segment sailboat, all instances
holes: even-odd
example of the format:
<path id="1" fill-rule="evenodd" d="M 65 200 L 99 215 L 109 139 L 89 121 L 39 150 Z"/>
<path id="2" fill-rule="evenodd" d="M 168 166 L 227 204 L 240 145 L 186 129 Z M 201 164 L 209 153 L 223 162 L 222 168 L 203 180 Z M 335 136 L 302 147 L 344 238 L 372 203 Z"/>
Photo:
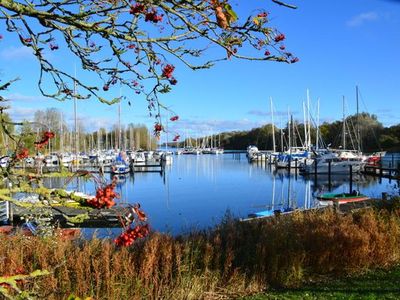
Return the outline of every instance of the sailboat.
<path id="1" fill-rule="evenodd" d="M 120 100 L 118 104 L 118 132 L 117 145 L 118 143 L 117 149 L 120 151 L 117 157 L 115 162 L 112 164 L 111 169 L 111 173 L 114 174 L 126 174 L 130 172 L 130 168 L 127 162 L 126 152 L 122 151 L 121 134 L 121 102 L 122 98 L 120 94 Z"/>
<path id="2" fill-rule="evenodd" d="M 166 137 L 165 146 L 165 150 L 161 155 L 161 160 L 166 164 L 171 164 L 173 159 L 172 152 L 168 151 L 168 117 L 167 115 L 166 122 Z"/>

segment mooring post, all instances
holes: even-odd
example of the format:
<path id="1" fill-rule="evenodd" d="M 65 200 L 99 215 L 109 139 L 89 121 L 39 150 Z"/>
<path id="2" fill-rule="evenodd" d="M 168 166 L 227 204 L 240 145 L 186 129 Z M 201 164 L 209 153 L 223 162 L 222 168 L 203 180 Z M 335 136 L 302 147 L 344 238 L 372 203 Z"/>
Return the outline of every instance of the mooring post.
<path id="1" fill-rule="evenodd" d="M 295 162 L 295 180 L 297 180 L 298 165 L 298 160 L 296 157 Z"/>
<path id="2" fill-rule="evenodd" d="M 352 185 L 353 183 L 352 182 L 353 178 L 352 165 L 349 166 L 350 177 L 349 190 L 350 190 L 349 193 L 352 193 L 353 189 L 353 185 Z"/>
<path id="3" fill-rule="evenodd" d="M 289 154 L 288 161 L 288 168 L 290 174 L 291 168 L 291 157 Z"/>

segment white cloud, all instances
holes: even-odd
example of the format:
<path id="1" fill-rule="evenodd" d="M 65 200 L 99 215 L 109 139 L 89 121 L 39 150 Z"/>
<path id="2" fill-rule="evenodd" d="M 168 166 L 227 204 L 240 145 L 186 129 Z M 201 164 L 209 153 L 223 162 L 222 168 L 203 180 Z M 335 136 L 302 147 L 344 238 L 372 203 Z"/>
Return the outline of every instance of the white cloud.
<path id="1" fill-rule="evenodd" d="M 15 121 L 30 120 L 32 120 L 34 114 L 37 109 L 20 107 L 11 107 L 10 109 L 6 111 L 6 112 L 10 114 L 11 118 Z"/>
<path id="2" fill-rule="evenodd" d="M 2 50 L 0 53 L 0 57 L 6 60 L 20 59 L 33 58 L 34 56 L 31 48 L 24 46 L 17 47 L 13 46 L 12 46 Z"/>
<path id="3" fill-rule="evenodd" d="M 51 99 L 40 95 L 41 96 L 29 95 L 25 95 L 18 93 L 14 93 L 7 95 L 5 98 L 11 101 L 31 102 L 33 102 L 45 100 Z"/>
<path id="4" fill-rule="evenodd" d="M 362 26 L 364 23 L 376 21 L 380 18 L 379 17 L 378 13 L 374 12 L 366 12 L 355 16 L 353 18 L 346 22 L 347 26 L 351 27 L 355 27 Z"/>
<path id="5" fill-rule="evenodd" d="M 116 121 L 110 118 L 106 117 L 94 117 L 81 114 L 79 114 L 77 119 L 78 121 L 78 127 L 80 123 L 81 124 L 86 132 L 90 132 L 98 130 L 100 128 L 104 128 L 109 129 L 114 125 L 116 124 Z M 74 124 L 74 118 L 71 114 L 67 114 L 67 118 L 66 121 L 67 125 L 71 128 L 73 128 Z"/>
<path id="6" fill-rule="evenodd" d="M 271 116 L 271 112 L 258 110 L 251 110 L 246 113 L 250 115 L 251 115 L 267 117 Z M 274 116 L 287 116 L 288 114 L 288 112 L 286 111 L 274 111 Z M 299 113 L 296 111 L 292 112 L 289 112 L 293 115 L 297 115 Z"/>
<path id="7" fill-rule="evenodd" d="M 208 134 L 233 131 L 239 131 L 248 130 L 265 125 L 266 121 L 253 121 L 245 118 L 238 120 L 211 120 L 189 119 L 182 119 L 175 123 L 169 125 L 169 131 L 179 133 L 182 137 L 187 133 L 188 135 L 203 136 Z"/>

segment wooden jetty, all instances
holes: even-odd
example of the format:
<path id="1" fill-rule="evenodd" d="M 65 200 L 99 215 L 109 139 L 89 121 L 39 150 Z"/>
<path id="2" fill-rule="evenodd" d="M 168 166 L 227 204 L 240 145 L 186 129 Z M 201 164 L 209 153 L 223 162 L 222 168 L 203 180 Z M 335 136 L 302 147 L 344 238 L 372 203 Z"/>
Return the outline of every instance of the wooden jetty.
<path id="1" fill-rule="evenodd" d="M 279 211 L 276 211 L 270 214 L 265 214 L 265 216 L 249 216 L 248 218 L 244 218 L 240 219 L 241 222 L 245 222 L 252 221 L 267 219 L 276 217 L 289 215 L 298 212 L 319 211 L 323 211 L 327 209 L 332 208 L 341 213 L 349 213 L 353 211 L 357 211 L 357 210 L 373 206 L 376 201 L 380 201 L 383 199 L 371 199 L 373 198 L 367 200 L 354 202 L 342 203 L 334 202 L 333 205 L 320 206 L 304 210 L 298 209 L 283 212 Z"/>
<path id="2" fill-rule="evenodd" d="M 163 173 L 164 171 L 165 165 L 166 164 L 161 161 L 160 162 L 156 163 L 158 162 L 149 163 L 147 162 L 143 164 L 143 163 L 138 164 L 132 163 L 131 163 L 130 167 L 132 172 L 134 173 L 147 172 L 152 172 Z"/>
<path id="3" fill-rule="evenodd" d="M 364 168 L 363 173 L 369 175 L 382 177 L 387 178 L 399 178 L 399 169 L 395 168 L 385 167 L 380 166 L 366 165 Z"/>
<path id="4" fill-rule="evenodd" d="M 72 207 L 60 206 L 43 207 L 43 211 L 37 208 L 31 209 L 33 208 L 17 206 L 13 203 L 9 203 L 9 222 L 13 225 L 20 225 L 25 223 L 24 217 L 34 214 L 35 210 L 42 213 L 46 212 L 46 215 L 50 222 L 58 225 L 63 228 L 102 228 L 121 227 L 120 219 L 126 212 L 124 207 L 118 207 L 106 209 L 73 208 Z M 71 222 L 71 218 L 77 218 L 77 217 L 81 219 L 77 222 Z"/>

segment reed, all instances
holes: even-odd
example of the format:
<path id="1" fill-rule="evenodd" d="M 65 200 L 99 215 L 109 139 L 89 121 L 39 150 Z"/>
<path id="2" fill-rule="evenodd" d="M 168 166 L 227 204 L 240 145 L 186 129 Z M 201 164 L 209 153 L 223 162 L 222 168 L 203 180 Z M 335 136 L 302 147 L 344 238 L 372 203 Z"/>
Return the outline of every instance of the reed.
<path id="1" fill-rule="evenodd" d="M 21 235 L 1 237 L 0 250 L 0 275 L 11 274 L 21 267 L 27 272 L 39 269 L 46 269 L 53 272 L 33 283 L 26 283 L 26 288 L 35 288 L 41 297 L 48 299 L 66 299 L 68 295 L 91 296 L 98 299 L 214 299 L 239 296 L 258 292 L 269 287 L 296 287 L 309 280 L 314 280 L 331 275 L 348 275 L 361 273 L 368 269 L 389 267 L 400 263 L 400 208 L 392 205 L 375 209 L 366 209 L 350 214 L 339 214 L 332 210 L 298 213 L 266 220 L 243 223 L 228 217 L 214 228 L 176 237 L 154 232 L 146 239 L 139 241 L 130 248 L 116 248 L 111 241 L 98 239 L 66 241 L 61 238 L 49 238 L 27 237 Z"/>

